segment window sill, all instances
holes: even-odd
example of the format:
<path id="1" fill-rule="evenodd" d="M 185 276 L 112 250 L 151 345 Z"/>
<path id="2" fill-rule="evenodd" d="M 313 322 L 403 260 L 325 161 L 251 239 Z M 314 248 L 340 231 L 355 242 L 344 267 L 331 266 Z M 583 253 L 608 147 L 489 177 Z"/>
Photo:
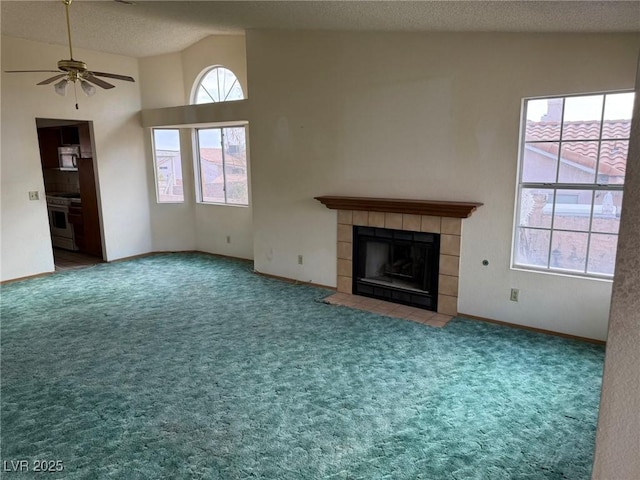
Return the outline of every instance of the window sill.
<path id="1" fill-rule="evenodd" d="M 581 274 L 572 273 L 569 271 L 565 271 L 542 269 L 538 269 L 522 266 L 512 266 L 509 268 L 514 271 L 529 273 L 548 275 L 570 278 L 578 280 L 593 280 L 608 283 L 613 283 L 613 277 Z"/>
<path id="2" fill-rule="evenodd" d="M 229 207 L 234 207 L 247 208 L 251 205 L 247 204 L 240 204 L 222 203 L 210 202 L 200 201 L 195 202 L 200 205 L 216 206 Z"/>

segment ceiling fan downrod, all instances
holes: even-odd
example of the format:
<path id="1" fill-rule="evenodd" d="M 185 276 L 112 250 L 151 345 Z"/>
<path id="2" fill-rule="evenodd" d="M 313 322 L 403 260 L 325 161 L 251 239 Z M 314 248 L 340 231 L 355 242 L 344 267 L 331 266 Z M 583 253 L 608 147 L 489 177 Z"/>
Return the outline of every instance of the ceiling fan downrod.
<path id="1" fill-rule="evenodd" d="M 73 60 L 72 44 L 71 37 L 70 23 L 69 14 L 69 7 L 73 0 L 61 0 L 62 2 L 65 6 L 66 20 L 67 26 L 68 40 L 70 55 L 70 60 Z"/>
<path id="2" fill-rule="evenodd" d="M 65 7 L 68 40 L 70 55 L 69 60 L 62 60 L 58 61 L 58 68 L 62 71 L 67 72 L 68 76 L 68 80 L 75 83 L 79 78 L 87 69 L 86 63 L 73 59 L 72 44 L 69 11 L 69 7 L 73 0 L 61 0 Z"/>

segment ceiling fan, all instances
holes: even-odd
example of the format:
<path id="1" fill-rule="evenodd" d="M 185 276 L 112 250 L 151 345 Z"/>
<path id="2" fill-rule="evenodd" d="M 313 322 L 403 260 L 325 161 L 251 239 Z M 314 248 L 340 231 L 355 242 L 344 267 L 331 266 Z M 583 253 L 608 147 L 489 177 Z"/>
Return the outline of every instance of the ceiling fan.
<path id="1" fill-rule="evenodd" d="M 73 58 L 70 23 L 69 18 L 69 7 L 73 0 L 61 0 L 65 6 L 67 30 L 69 46 L 70 58 L 57 61 L 58 70 L 27 70 L 5 71 L 5 73 L 32 73 L 36 72 L 45 73 L 55 73 L 57 74 L 40 82 L 36 85 L 47 85 L 59 80 L 54 86 L 56 93 L 64 96 L 69 82 L 74 84 L 79 83 L 84 93 L 88 96 L 92 95 L 96 92 L 94 84 L 104 89 L 110 89 L 116 86 L 98 77 L 102 77 L 131 82 L 135 81 L 132 77 L 128 76 L 111 73 L 92 71 L 88 70 L 86 63 Z"/>

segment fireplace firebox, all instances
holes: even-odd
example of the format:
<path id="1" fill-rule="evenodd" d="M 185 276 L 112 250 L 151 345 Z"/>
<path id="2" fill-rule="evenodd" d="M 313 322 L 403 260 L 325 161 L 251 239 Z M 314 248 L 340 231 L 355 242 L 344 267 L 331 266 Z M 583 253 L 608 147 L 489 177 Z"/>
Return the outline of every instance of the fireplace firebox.
<path id="1" fill-rule="evenodd" d="M 353 226 L 353 293 L 379 299 L 437 311 L 440 234 L 407 231 L 363 226 Z"/>

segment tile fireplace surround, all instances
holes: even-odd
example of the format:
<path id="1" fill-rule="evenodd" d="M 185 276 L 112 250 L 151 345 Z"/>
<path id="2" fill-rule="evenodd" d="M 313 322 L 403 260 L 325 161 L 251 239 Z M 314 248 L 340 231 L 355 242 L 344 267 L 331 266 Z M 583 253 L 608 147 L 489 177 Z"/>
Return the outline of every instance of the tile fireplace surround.
<path id="1" fill-rule="evenodd" d="M 462 219 L 469 217 L 482 203 L 410 200 L 330 196 L 314 197 L 328 208 L 337 210 L 337 289 L 339 293 L 352 294 L 352 282 L 353 226 L 367 226 L 418 232 L 440 233 L 439 279 L 437 313 L 447 315 L 455 316 L 457 312 L 459 265 L 462 228 Z"/>

